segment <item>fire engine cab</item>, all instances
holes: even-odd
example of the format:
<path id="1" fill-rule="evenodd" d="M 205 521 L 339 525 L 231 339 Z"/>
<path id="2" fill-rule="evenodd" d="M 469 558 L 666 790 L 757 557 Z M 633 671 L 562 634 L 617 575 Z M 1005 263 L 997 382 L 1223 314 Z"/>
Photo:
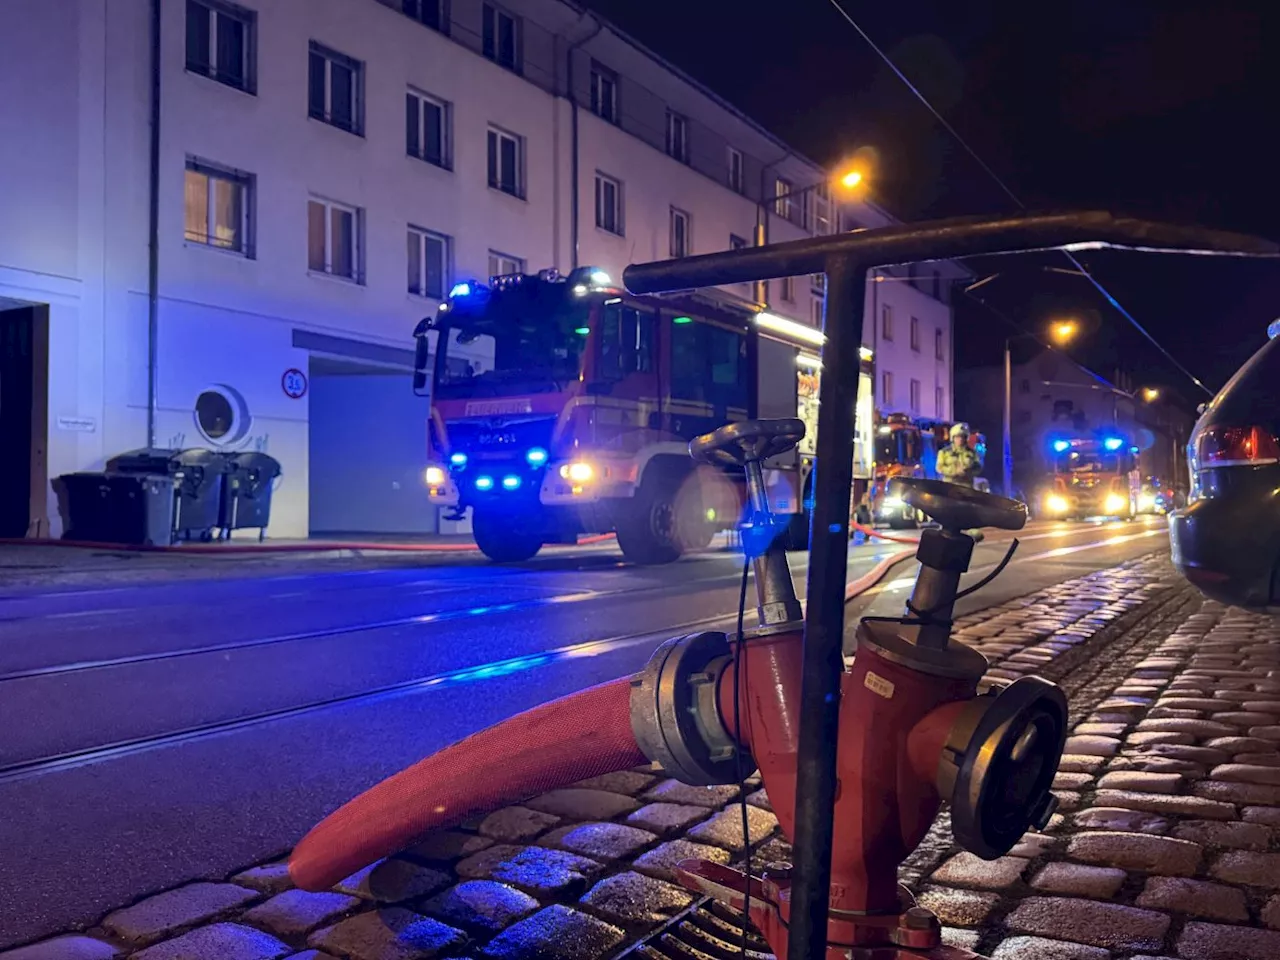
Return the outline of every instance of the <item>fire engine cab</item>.
<path id="1" fill-rule="evenodd" d="M 1138 448 L 1116 432 L 1101 431 L 1095 434 L 1082 436 L 1056 436 L 1048 439 L 1051 470 L 1039 499 L 1044 515 L 1054 519 L 1131 518 L 1137 513 L 1141 494 L 1141 477 L 1137 461 Z"/>
<path id="2" fill-rule="evenodd" d="M 425 479 L 430 502 L 453 510 L 447 519 L 469 518 L 477 545 L 493 561 L 514 562 L 530 559 L 547 543 L 574 543 L 580 535 L 615 531 L 624 556 L 635 563 L 660 564 L 709 545 L 716 532 L 732 528 L 741 519 L 744 499 L 741 473 L 691 462 L 688 441 L 733 420 L 797 415 L 800 343 L 764 327 L 751 310 L 712 298 L 633 297 L 599 268 L 583 267 L 563 276 L 552 270 L 457 284 L 434 316 L 421 321 L 416 332 L 415 392 L 431 396 Z M 785 519 L 801 510 L 799 457 L 793 452 L 767 465 L 771 510 Z"/>

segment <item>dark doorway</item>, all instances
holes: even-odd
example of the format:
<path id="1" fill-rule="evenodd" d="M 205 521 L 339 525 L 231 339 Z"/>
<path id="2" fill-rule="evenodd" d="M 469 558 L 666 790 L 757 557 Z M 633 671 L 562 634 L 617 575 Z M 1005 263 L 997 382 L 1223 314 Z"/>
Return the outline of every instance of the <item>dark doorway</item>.
<path id="1" fill-rule="evenodd" d="M 37 344 L 37 309 L 35 305 L 0 311 L 0 461 L 5 465 L 0 471 L 0 538 L 20 538 L 27 535 L 31 519 L 34 423 L 36 410 L 35 393 L 37 374 L 37 359 L 41 352 Z"/>

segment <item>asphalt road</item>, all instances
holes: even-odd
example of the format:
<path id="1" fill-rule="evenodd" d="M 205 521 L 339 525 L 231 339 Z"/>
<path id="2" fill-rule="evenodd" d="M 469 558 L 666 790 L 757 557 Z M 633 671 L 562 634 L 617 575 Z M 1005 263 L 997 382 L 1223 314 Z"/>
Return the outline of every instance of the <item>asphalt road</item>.
<path id="1" fill-rule="evenodd" d="M 665 568 L 631 568 L 608 545 L 549 556 L 516 568 L 434 561 L 418 567 L 330 573 L 320 567 L 294 574 L 9 595 L 0 606 L 0 948 L 96 920 L 106 911 L 149 893 L 201 877 L 217 877 L 286 851 L 312 824 L 360 790 L 452 741 L 544 701 L 637 670 L 663 638 L 696 628 L 732 629 L 741 563 L 727 552 L 704 554 Z M 1161 523 L 1041 526 L 1025 531 L 1015 561 L 996 582 L 960 605 L 963 613 L 1168 546 Z M 898 565 L 873 592 L 849 606 L 850 615 L 900 613 L 915 570 L 911 562 Z M 851 580 L 902 547 L 881 543 L 850 550 Z M 979 545 L 970 580 L 991 569 L 1007 548 L 1006 536 Z M 792 567 L 802 589 L 806 556 L 797 554 Z"/>

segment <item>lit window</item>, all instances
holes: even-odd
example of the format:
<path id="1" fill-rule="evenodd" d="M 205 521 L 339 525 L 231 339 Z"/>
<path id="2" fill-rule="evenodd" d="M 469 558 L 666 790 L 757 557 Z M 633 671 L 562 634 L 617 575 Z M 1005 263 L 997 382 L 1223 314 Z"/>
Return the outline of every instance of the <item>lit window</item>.
<path id="1" fill-rule="evenodd" d="M 446 291 L 450 245 L 449 238 L 439 233 L 410 226 L 407 233 L 408 289 L 409 294 L 443 300 Z"/>
<path id="2" fill-rule="evenodd" d="M 620 236 L 624 234 L 622 198 L 622 186 L 618 181 L 597 172 L 595 180 L 595 204 L 596 226 L 606 231 Z"/>
<path id="3" fill-rule="evenodd" d="M 791 182 L 783 178 L 775 178 L 775 192 L 774 211 L 776 215 L 788 220 L 792 220 L 793 212 L 794 188 Z"/>
<path id="4" fill-rule="evenodd" d="M 184 186 L 184 237 L 187 242 L 201 244 L 251 257 L 253 253 L 251 240 L 252 226 L 254 176 L 190 159 L 186 163 Z"/>
<path id="5" fill-rule="evenodd" d="M 363 63 L 313 42 L 309 54 L 309 117 L 358 135 L 363 135 L 362 83 L 363 79 Z"/>
<path id="6" fill-rule="evenodd" d="M 744 158 L 742 152 L 733 147 L 727 147 L 728 159 L 728 185 L 736 193 L 743 194 L 745 190 Z"/>
<path id="7" fill-rule="evenodd" d="M 689 160 L 688 119 L 670 110 L 667 113 L 667 153 L 674 158 L 686 164 Z"/>
<path id="8" fill-rule="evenodd" d="M 441 167 L 449 168 L 449 109 L 446 103 L 424 93 L 410 89 L 406 94 L 406 147 L 408 155 Z"/>
<path id="9" fill-rule="evenodd" d="M 690 237 L 690 214 L 671 207 L 670 214 L 670 254 L 672 258 L 680 258 L 688 256 L 691 248 Z"/>
<path id="10" fill-rule="evenodd" d="M 490 128 L 488 132 L 488 183 L 490 187 L 520 198 L 524 198 L 523 167 L 523 139 L 517 136 L 495 128 Z"/>
<path id="11" fill-rule="evenodd" d="M 186 0 L 186 67 L 188 71 L 209 77 L 221 83 L 250 93 L 254 92 L 256 13 L 222 0 Z"/>
<path id="12" fill-rule="evenodd" d="M 308 266 L 311 271 L 362 283 L 359 266 L 361 257 L 361 212 L 356 208 L 312 196 L 308 205 Z"/>
<path id="13" fill-rule="evenodd" d="M 522 29 L 523 23 L 521 19 L 491 4 L 485 3 L 482 10 L 483 30 L 482 44 L 484 56 L 505 68 L 518 73 L 522 71 Z"/>
<path id="14" fill-rule="evenodd" d="M 610 123 L 619 123 L 618 104 L 618 77 L 614 72 L 593 61 L 591 71 L 591 111 Z"/>

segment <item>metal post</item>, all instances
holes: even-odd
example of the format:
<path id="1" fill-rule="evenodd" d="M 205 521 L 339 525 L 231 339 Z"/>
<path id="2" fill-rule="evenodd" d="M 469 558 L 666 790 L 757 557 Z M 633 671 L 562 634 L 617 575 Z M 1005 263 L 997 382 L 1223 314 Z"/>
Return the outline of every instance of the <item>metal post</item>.
<path id="1" fill-rule="evenodd" d="M 843 626 L 848 543 L 848 509 L 852 480 L 852 439 L 861 365 L 848 359 L 857 357 L 863 323 L 866 265 L 858 259 L 832 256 L 826 268 L 824 372 L 821 378 L 810 558 L 803 656 L 796 791 L 795 856 L 791 902 L 788 960 L 816 960 L 825 956 L 836 780 L 836 765 L 841 676 L 843 672 Z"/>
<path id="2" fill-rule="evenodd" d="M 766 243 L 766 229 L 764 220 L 767 215 L 762 202 L 757 204 L 757 218 L 753 240 L 754 246 L 763 247 Z M 754 297 L 760 309 L 764 309 L 768 306 L 767 299 L 767 280 L 760 279 L 754 283 Z"/>
<path id="3" fill-rule="evenodd" d="M 1012 498 L 1011 409 L 1012 385 L 1011 360 L 1011 340 L 1006 337 L 1004 356 L 1004 392 L 1002 458 L 1003 462 L 1003 496 Z"/>

